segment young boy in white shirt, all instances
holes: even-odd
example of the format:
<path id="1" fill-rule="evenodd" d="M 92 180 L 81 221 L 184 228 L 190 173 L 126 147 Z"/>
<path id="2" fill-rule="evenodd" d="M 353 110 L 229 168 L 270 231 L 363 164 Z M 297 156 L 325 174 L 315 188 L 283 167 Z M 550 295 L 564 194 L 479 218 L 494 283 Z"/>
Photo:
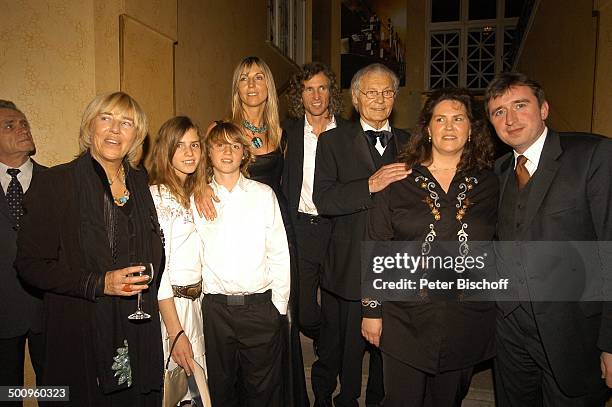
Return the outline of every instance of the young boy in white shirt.
<path id="1" fill-rule="evenodd" d="M 217 122 L 206 137 L 208 183 L 221 202 L 215 203 L 217 218 L 212 221 L 197 219 L 198 228 L 204 244 L 203 291 L 204 331 L 209 384 L 213 406 L 236 406 L 243 405 L 267 407 L 281 406 L 281 362 L 284 349 L 281 339 L 281 315 L 286 315 L 290 288 L 290 264 L 287 240 L 279 206 L 274 191 L 266 185 L 246 178 L 248 166 L 252 158 L 248 140 L 237 126 L 230 122 Z M 239 400 L 242 394 L 248 400 Z"/>

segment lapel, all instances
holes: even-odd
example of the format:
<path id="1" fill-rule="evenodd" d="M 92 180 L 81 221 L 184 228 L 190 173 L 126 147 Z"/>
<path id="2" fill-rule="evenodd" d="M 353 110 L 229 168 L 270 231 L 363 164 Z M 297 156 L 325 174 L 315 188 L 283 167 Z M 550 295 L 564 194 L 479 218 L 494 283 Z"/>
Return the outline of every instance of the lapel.
<path id="1" fill-rule="evenodd" d="M 292 174 L 291 179 L 295 180 L 294 184 L 294 189 L 291 194 L 296 197 L 296 205 L 299 205 L 299 199 L 302 186 L 303 176 L 304 152 L 304 130 L 305 120 L 303 116 L 300 120 L 296 121 L 293 129 L 295 152 L 294 157 L 292 157 L 293 164 L 292 165 L 294 174 Z"/>
<path id="2" fill-rule="evenodd" d="M 530 224 L 538 211 L 550 187 L 561 164 L 558 159 L 563 152 L 560 143 L 560 136 L 549 128 L 536 173 L 531 180 L 532 183 L 527 204 L 526 213 L 526 223 Z"/>
<path id="3" fill-rule="evenodd" d="M 392 126 L 391 130 L 393 135 L 392 141 L 395 147 L 395 158 L 404 150 L 406 146 L 408 141 L 408 137 L 407 133 Z"/>
<path id="4" fill-rule="evenodd" d="M 3 188 L 0 187 L 0 216 L 5 216 L 10 222 L 14 222 L 13 221 L 9 214 L 8 204 L 7 203 L 5 194 Z"/>
<path id="5" fill-rule="evenodd" d="M 512 152 L 511 152 L 506 155 L 506 157 L 502 159 L 503 161 L 500 166 L 500 195 L 501 199 L 498 200 L 498 210 L 501 210 L 501 205 L 504 195 L 507 184 L 508 184 L 509 176 L 514 173 L 513 168 L 514 156 Z"/>
<path id="6" fill-rule="evenodd" d="M 353 147 L 356 154 L 356 158 L 366 164 L 368 169 L 369 174 L 373 174 L 376 170 L 376 166 L 373 158 L 371 154 L 366 135 L 361 126 L 359 121 L 352 124 L 353 128 L 348 131 L 354 136 L 353 139 Z"/>

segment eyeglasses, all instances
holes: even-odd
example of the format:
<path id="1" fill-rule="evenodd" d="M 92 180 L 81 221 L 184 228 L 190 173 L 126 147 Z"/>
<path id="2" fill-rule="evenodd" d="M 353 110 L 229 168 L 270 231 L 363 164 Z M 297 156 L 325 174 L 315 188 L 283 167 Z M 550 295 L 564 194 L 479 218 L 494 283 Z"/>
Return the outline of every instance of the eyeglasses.
<path id="1" fill-rule="evenodd" d="M 358 89 L 360 93 L 364 94 L 368 99 L 374 99 L 378 98 L 379 95 L 382 94 L 383 98 L 388 99 L 395 97 L 396 91 L 388 89 L 386 90 L 381 91 L 371 90 L 365 91 L 365 92 L 360 89 Z"/>

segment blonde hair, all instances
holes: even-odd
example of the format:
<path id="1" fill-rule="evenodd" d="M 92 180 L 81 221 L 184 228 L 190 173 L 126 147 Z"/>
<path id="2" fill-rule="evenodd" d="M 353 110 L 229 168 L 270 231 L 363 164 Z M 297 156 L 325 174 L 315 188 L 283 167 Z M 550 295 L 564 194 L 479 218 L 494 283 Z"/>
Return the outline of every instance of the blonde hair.
<path id="1" fill-rule="evenodd" d="M 239 92 L 239 83 L 240 77 L 244 70 L 256 65 L 263 71 L 268 94 L 264 110 L 263 124 L 267 126 L 268 130 L 268 141 L 275 150 L 280 144 L 282 133 L 279 116 L 278 107 L 278 98 L 272 72 L 266 63 L 258 57 L 254 56 L 250 56 L 243 59 L 234 70 L 232 82 L 232 120 L 236 123 L 241 123 L 246 119 Z"/>
<path id="2" fill-rule="evenodd" d="M 93 123 L 96 117 L 103 112 L 108 112 L 116 109 L 123 114 L 129 116 L 133 119 L 136 133 L 136 137 L 126 156 L 131 167 L 137 167 L 142 155 L 142 146 L 147 135 L 148 127 L 148 119 L 145 113 L 138 103 L 130 96 L 123 92 L 115 92 L 98 95 L 92 100 L 85 109 L 81 123 L 79 137 L 79 144 L 80 154 L 91 148 L 93 132 Z"/>
<path id="3" fill-rule="evenodd" d="M 243 133 L 238 125 L 229 121 L 216 121 L 205 137 L 207 154 L 206 177 L 208 183 L 212 182 L 214 171 L 209 155 L 211 143 L 219 142 L 240 143 L 243 147 L 243 154 L 240 166 L 240 171 L 244 177 L 249 177 L 248 168 L 250 164 L 254 161 L 254 156 L 251 151 L 250 147 L 250 143 L 248 139 Z"/>
<path id="4" fill-rule="evenodd" d="M 184 116 L 177 116 L 166 121 L 160 128 L 150 156 L 149 183 L 152 185 L 165 185 L 173 196 L 187 209 L 190 205 L 190 198 L 195 188 L 205 180 L 206 170 L 204 146 L 201 129 L 188 117 Z M 196 131 L 201 148 L 201 156 L 200 161 L 196 169 L 192 174 L 188 174 L 183 185 L 177 175 L 172 164 L 172 162 L 179 143 L 186 133 L 192 129 Z"/>

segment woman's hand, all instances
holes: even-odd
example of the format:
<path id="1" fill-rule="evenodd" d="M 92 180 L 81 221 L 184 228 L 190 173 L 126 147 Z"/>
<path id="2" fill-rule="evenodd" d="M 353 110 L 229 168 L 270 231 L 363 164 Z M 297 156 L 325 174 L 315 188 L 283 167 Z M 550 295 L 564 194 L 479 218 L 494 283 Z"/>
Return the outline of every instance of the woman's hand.
<path id="1" fill-rule="evenodd" d="M 374 346 L 379 347 L 380 343 L 380 339 L 382 332 L 382 318 L 362 318 L 361 329 L 362 336 L 369 342 Z"/>
<path id="2" fill-rule="evenodd" d="M 104 287 L 104 295 L 121 296 L 131 296 L 137 294 L 141 291 L 147 289 L 149 285 L 143 284 L 137 284 L 148 281 L 149 277 L 145 275 L 139 276 L 131 276 L 132 274 L 144 271 L 146 267 L 140 266 L 132 266 L 124 268 L 106 272 Z"/>
<path id="3" fill-rule="evenodd" d="M 188 376 L 190 376 L 194 369 L 193 360 L 193 356 L 194 356 L 191 344 L 189 340 L 185 334 L 182 334 L 177 340 L 171 355 L 174 362 L 183 368 Z M 171 344 L 175 337 L 170 335 L 169 339 Z"/>
<path id="4" fill-rule="evenodd" d="M 194 193 L 194 198 L 199 215 L 203 215 L 206 220 L 211 221 L 215 219 L 217 215 L 213 202 L 214 201 L 218 203 L 220 200 L 215 194 L 212 188 L 207 184 L 199 188 L 198 187 Z"/>

